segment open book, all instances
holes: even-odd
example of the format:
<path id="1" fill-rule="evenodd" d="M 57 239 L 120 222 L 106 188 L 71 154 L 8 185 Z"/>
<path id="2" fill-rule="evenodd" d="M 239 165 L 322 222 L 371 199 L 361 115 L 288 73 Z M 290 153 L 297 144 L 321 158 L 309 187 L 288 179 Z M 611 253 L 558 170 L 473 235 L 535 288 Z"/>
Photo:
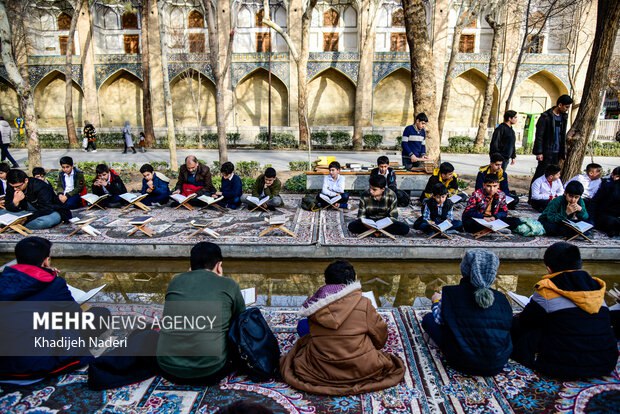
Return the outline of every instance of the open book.
<path id="1" fill-rule="evenodd" d="M 474 218 L 474 222 L 475 221 L 481 225 L 494 231 L 498 231 L 502 229 L 510 227 L 509 226 L 509 225 L 503 221 L 499 219 L 498 219 L 491 221 L 487 221 L 483 219 L 479 218 Z"/>
<path id="2" fill-rule="evenodd" d="M 139 194 L 129 193 L 125 193 L 120 195 L 121 198 L 130 203 L 134 203 L 140 201 L 148 196 L 148 194 Z"/>
<path id="3" fill-rule="evenodd" d="M 373 306 L 373 307 L 378 308 L 378 305 L 374 295 L 373 291 L 362 292 L 362 296 L 368 298 Z"/>
<path id="4" fill-rule="evenodd" d="M 568 220 L 563 220 L 563 223 L 568 226 L 583 233 L 584 233 L 593 228 L 594 227 L 592 224 L 582 221 L 575 222 Z"/>
<path id="5" fill-rule="evenodd" d="M 148 223 L 154 219 L 152 216 L 139 216 L 135 217 L 129 221 L 129 224 L 136 225 L 143 225 L 147 223 Z"/>
<path id="6" fill-rule="evenodd" d="M 319 195 L 321 199 L 322 199 L 328 203 L 331 204 L 333 204 L 340 200 L 343 197 L 339 194 L 338 194 L 335 196 L 330 198 L 329 196 L 322 193 Z"/>
<path id="7" fill-rule="evenodd" d="M 10 226 L 24 217 L 31 215 L 33 213 L 28 213 L 20 215 L 10 214 L 12 213 L 8 213 L 6 214 L 0 215 L 0 224 L 4 225 L 5 226 Z"/>
<path id="8" fill-rule="evenodd" d="M 209 205 L 216 203 L 224 199 L 224 197 L 223 196 L 217 197 L 217 198 L 205 195 L 203 195 L 197 198 L 197 199 Z"/>
<path id="9" fill-rule="evenodd" d="M 362 223 L 372 228 L 378 229 L 383 229 L 389 226 L 393 223 L 391 218 L 390 217 L 386 217 L 384 218 L 376 221 L 371 219 L 365 218 L 361 218 Z"/>
<path id="10" fill-rule="evenodd" d="M 520 306 L 524 308 L 529 302 L 531 298 L 523 295 L 515 294 L 517 293 L 510 291 L 506 291 L 507 295 Z"/>
<path id="11" fill-rule="evenodd" d="M 194 220 L 193 220 L 189 223 L 193 226 L 199 228 L 203 228 L 203 232 L 211 236 L 212 237 L 217 238 L 221 235 L 219 233 L 209 228 L 208 227 L 209 224 L 205 222 L 201 222 Z"/>
<path id="12" fill-rule="evenodd" d="M 510 196 L 507 193 L 505 197 L 506 203 L 507 204 L 509 204 L 514 201 L 514 198 Z"/>
<path id="13" fill-rule="evenodd" d="M 263 204 L 269 200 L 269 196 L 263 197 L 265 198 L 260 199 L 257 197 L 252 196 L 248 196 L 246 200 L 257 206 L 259 206 Z"/>
<path id="14" fill-rule="evenodd" d="M 438 223 L 429 223 L 430 226 L 442 232 L 444 232 L 454 226 L 452 224 L 449 220 L 444 220 L 444 221 L 438 224 Z"/>
<path id="15" fill-rule="evenodd" d="M 619 303 L 620 303 L 620 290 L 616 288 L 610 288 L 607 293 Z"/>
<path id="16" fill-rule="evenodd" d="M 251 305 L 255 303 L 256 303 L 256 290 L 253 286 L 252 288 L 241 289 L 241 293 L 244 299 L 245 305 Z"/>
<path id="17" fill-rule="evenodd" d="M 82 225 L 81 228 L 84 232 L 94 237 L 98 235 L 101 235 L 101 232 L 90 225 L 91 222 L 94 221 L 94 217 L 81 218 L 77 217 L 74 217 L 68 221 L 71 223 L 77 225 Z"/>
<path id="18" fill-rule="evenodd" d="M 170 199 L 171 197 L 172 199 L 180 204 L 181 204 L 198 196 L 196 193 L 193 193 L 188 196 L 185 196 L 181 194 L 174 194 L 170 195 Z"/>
<path id="19" fill-rule="evenodd" d="M 106 285 L 105 283 L 101 286 L 90 290 L 86 292 L 80 289 L 67 284 L 68 289 L 76 302 L 81 305 L 82 304 L 89 300 L 103 289 Z"/>
<path id="20" fill-rule="evenodd" d="M 269 225 L 278 225 L 283 224 L 286 222 L 286 218 L 284 215 L 280 215 L 278 216 L 274 216 L 269 218 L 268 221 Z"/>
<path id="21" fill-rule="evenodd" d="M 108 195 L 110 194 L 105 194 L 101 196 L 98 196 L 94 194 L 90 193 L 83 195 L 80 197 L 90 204 L 94 204 L 110 196 Z"/>
<path id="22" fill-rule="evenodd" d="M 455 204 L 461 201 L 462 201 L 462 197 L 459 195 L 457 194 L 447 198 Z"/>

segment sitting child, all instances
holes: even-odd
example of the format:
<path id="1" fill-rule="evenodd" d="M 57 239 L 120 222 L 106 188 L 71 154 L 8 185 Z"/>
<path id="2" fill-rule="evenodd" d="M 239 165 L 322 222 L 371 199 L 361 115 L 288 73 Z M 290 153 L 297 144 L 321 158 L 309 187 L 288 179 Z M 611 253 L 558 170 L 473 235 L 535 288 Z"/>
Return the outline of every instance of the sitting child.
<path id="1" fill-rule="evenodd" d="M 387 187 L 396 193 L 398 206 L 403 207 L 407 207 L 410 203 L 410 195 L 406 192 L 397 188 L 397 184 L 396 175 L 393 169 L 389 167 L 390 161 L 387 156 L 380 156 L 377 160 L 377 168 L 372 169 L 370 175 L 383 175 L 386 179 Z"/>
<path id="2" fill-rule="evenodd" d="M 84 173 L 75 166 L 72 158 L 68 156 L 64 156 L 60 158 L 59 162 L 61 169 L 59 172 L 56 187 L 56 192 L 61 203 L 63 203 L 68 209 L 76 209 L 83 206 L 81 196 L 87 193 Z"/>
<path id="3" fill-rule="evenodd" d="M 603 182 L 593 201 L 596 213 L 596 228 L 606 233 L 610 237 L 616 237 L 620 235 L 620 167 L 616 167 L 612 172 L 611 177 Z"/>
<path id="4" fill-rule="evenodd" d="M 51 182 L 46 178 L 46 172 L 44 168 L 42 167 L 34 167 L 32 171 L 33 177 L 38 179 L 52 186 Z"/>
<path id="5" fill-rule="evenodd" d="M 261 199 L 265 197 L 269 197 L 269 200 L 265 203 L 270 210 L 273 210 L 284 205 L 283 201 L 280 195 L 282 184 L 280 180 L 276 176 L 276 171 L 273 167 L 268 167 L 263 174 L 261 174 L 256 180 L 252 192 L 252 196 Z M 241 202 L 247 204 L 249 208 L 254 208 L 255 204 L 248 200 L 248 195 L 243 195 L 241 198 Z"/>
<path id="6" fill-rule="evenodd" d="M 333 198 L 340 195 L 340 199 L 333 204 L 338 208 L 347 209 L 348 205 L 349 194 L 345 190 L 345 177 L 340 174 L 341 166 L 339 162 L 334 161 L 329 164 L 329 175 L 324 176 L 323 184 L 321 192 L 316 196 L 316 204 L 320 209 L 329 205 L 328 201 L 321 197 L 322 195 L 325 197 Z"/>
<path id="7" fill-rule="evenodd" d="M 552 164 L 546 167 L 544 174 L 533 181 L 531 187 L 531 197 L 529 203 L 536 211 L 541 212 L 546 208 L 550 201 L 564 193 L 564 188 L 560 178 L 560 166 Z"/>
<path id="8" fill-rule="evenodd" d="M 575 221 L 587 221 L 589 217 L 585 204 L 581 196 L 584 191 L 583 185 L 578 181 L 573 181 L 568 183 L 562 197 L 556 197 L 550 202 L 540 216 L 539 220 L 545 229 L 546 236 L 573 236 L 575 232 L 562 222 L 566 220 Z"/>
<path id="9" fill-rule="evenodd" d="M 428 222 L 439 224 L 446 220 L 451 222 L 452 226 L 449 230 L 462 231 L 462 222 L 453 218 L 453 202 L 447 199 L 447 189 L 443 184 L 437 183 L 433 188 L 433 196 L 423 202 L 422 209 L 422 214 L 415 222 L 413 226 L 414 229 L 423 231 L 428 234 L 434 233 L 435 231 Z"/>
<path id="10" fill-rule="evenodd" d="M 448 192 L 448 198 L 458 194 L 461 196 L 461 200 L 467 200 L 467 195 L 459 192 L 457 176 L 454 172 L 454 168 L 452 164 L 448 162 L 444 162 L 440 164 L 439 168 L 434 170 L 433 175 L 428 180 L 425 188 L 420 197 L 420 202 L 432 197 L 432 191 L 435 184 L 440 183 L 446 187 Z"/>
<path id="11" fill-rule="evenodd" d="M 0 162 L 0 196 L 5 195 L 7 190 L 8 185 L 7 180 L 7 175 L 10 170 L 10 167 L 8 163 Z M 0 202 L 1 203 L 0 208 L 4 208 L 4 200 L 3 198 Z"/>
<path id="12" fill-rule="evenodd" d="M 151 164 L 145 164 L 140 167 L 140 172 L 143 176 L 142 183 L 141 194 L 147 194 L 149 195 L 142 200 L 142 203 L 148 206 L 155 204 L 163 205 L 168 203 L 170 194 L 169 183 L 169 178 L 159 172 L 155 172 Z"/>
<path id="13" fill-rule="evenodd" d="M 219 169 L 222 176 L 221 191 L 215 193 L 215 197 L 223 196 L 225 198 L 217 203 L 224 208 L 237 209 L 241 204 L 241 198 L 243 190 L 242 182 L 240 177 L 234 173 L 234 164 L 231 162 L 224 162 Z"/>
<path id="14" fill-rule="evenodd" d="M 505 195 L 499 188 L 499 183 L 497 175 L 493 174 L 487 174 L 484 180 L 484 184 L 482 189 L 478 189 L 473 192 L 463 213 L 462 218 L 465 231 L 471 233 L 476 233 L 485 229 L 485 227 L 474 220 L 476 218 L 483 219 L 490 222 L 499 219 L 509 224 L 510 229 L 514 228 L 522 222 L 517 218 L 509 218 L 507 214 L 508 209 L 506 204 Z"/>
<path id="15" fill-rule="evenodd" d="M 298 339 L 293 347 L 280 361 L 280 372 L 285 382 L 295 388 L 309 393 L 333 395 L 348 395 L 372 392 L 395 386 L 403 379 L 405 367 L 401 359 L 393 355 L 381 351 L 387 341 L 388 333 L 386 324 L 368 299 L 362 296 L 361 284 L 356 279 L 355 269 L 348 261 L 339 260 L 330 264 L 325 271 L 325 285 L 304 302 L 300 311 L 300 316 L 309 318 L 309 333 Z"/>
<path id="16" fill-rule="evenodd" d="M 490 164 L 480 167 L 476 178 L 475 189 L 482 189 L 484 181 L 484 177 L 488 174 L 496 174 L 498 177 L 500 190 L 503 191 L 506 196 L 510 196 L 514 199 L 509 203 L 507 203 L 509 209 L 514 209 L 518 203 L 519 200 L 516 194 L 511 194 L 510 189 L 509 191 L 508 177 L 507 173 L 502 168 L 502 166 L 505 161 L 504 157 L 500 153 L 495 153 L 490 155 Z"/>
<path id="17" fill-rule="evenodd" d="M 504 295 L 496 290 L 489 288 L 495 280 L 499 264 L 499 258 L 493 253 L 480 249 L 468 250 L 463 258 L 460 266 L 462 278 L 458 286 L 444 286 L 441 293 L 435 293 L 432 298 L 432 312 L 425 315 L 422 321 L 422 327 L 441 350 L 450 365 L 461 372 L 471 375 L 493 376 L 501 372 L 508 360 L 512 351 L 510 331 L 512 323 L 512 308 Z"/>
<path id="18" fill-rule="evenodd" d="M 573 181 L 579 181 L 584 187 L 582 198 L 588 210 L 591 210 L 591 202 L 599 189 L 602 181 L 601 176 L 602 166 L 596 163 L 591 163 L 586 166 L 586 170 L 585 174 L 580 174 L 570 179 L 566 184 L 567 184 Z"/>
<path id="19" fill-rule="evenodd" d="M 96 178 L 91 185 L 92 193 L 98 196 L 102 196 L 109 193 L 109 197 L 102 201 L 101 204 L 105 207 L 120 207 L 124 202 L 120 195 L 128 192 L 120 176 L 115 171 L 111 169 L 105 164 L 98 164 L 96 167 Z"/>
<path id="20" fill-rule="evenodd" d="M 385 177 L 381 175 L 370 176 L 369 183 L 371 188 L 365 191 L 360 197 L 358 213 L 358 218 L 348 224 L 349 232 L 358 234 L 366 232 L 370 229 L 362 222 L 361 218 L 365 218 L 377 221 L 382 219 L 388 217 L 392 220 L 392 224 L 383 229 L 393 235 L 405 235 L 410 231 L 409 226 L 405 223 L 397 220 L 398 216 L 397 199 L 395 193 L 386 186 L 386 181 Z"/>

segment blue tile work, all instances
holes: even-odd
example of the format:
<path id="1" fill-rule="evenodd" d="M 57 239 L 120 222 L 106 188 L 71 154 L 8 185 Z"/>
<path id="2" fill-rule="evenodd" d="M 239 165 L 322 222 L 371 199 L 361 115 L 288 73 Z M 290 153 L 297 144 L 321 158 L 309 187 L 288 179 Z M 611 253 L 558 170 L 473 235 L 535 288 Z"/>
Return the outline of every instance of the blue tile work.
<path id="1" fill-rule="evenodd" d="M 269 66 L 268 62 L 261 61 L 263 62 L 233 62 L 231 65 L 231 72 L 232 86 L 234 89 L 242 79 L 257 68 L 263 68 L 267 70 Z M 271 65 L 272 74 L 282 81 L 288 89 L 290 85 L 290 71 L 288 62 L 272 62 Z"/>
<path id="2" fill-rule="evenodd" d="M 568 68 L 566 64 L 561 65 L 555 64 L 537 64 L 523 63 L 520 68 L 516 84 L 519 85 L 525 80 L 531 76 L 539 72 L 544 70 L 550 73 L 555 76 L 563 83 L 564 86 L 568 91 L 570 83 L 568 77 Z"/>
<path id="3" fill-rule="evenodd" d="M 98 90 L 107 78 L 108 79 L 111 75 L 120 70 L 125 70 L 130 73 L 137 77 L 138 79 L 142 80 L 142 73 L 141 64 L 137 63 L 115 63 L 111 64 L 99 64 L 95 65 L 95 81 Z"/>
<path id="4" fill-rule="evenodd" d="M 373 67 L 373 88 L 377 86 L 379 82 L 392 73 L 398 69 L 403 68 L 409 71 L 411 70 L 410 63 L 408 62 L 385 62 L 374 62 Z"/>
<path id="5" fill-rule="evenodd" d="M 45 77 L 52 72 L 57 71 L 64 75 L 65 67 L 64 65 L 29 65 L 28 67 L 29 79 L 31 87 L 35 88 L 40 81 Z M 83 83 L 82 70 L 81 65 L 77 65 L 73 64 L 72 68 L 73 80 L 76 83 L 82 88 Z"/>
<path id="6" fill-rule="evenodd" d="M 359 66 L 359 61 L 309 61 L 308 64 L 307 75 L 308 81 L 312 80 L 318 74 L 328 68 L 333 68 L 341 72 L 346 76 L 356 85 L 357 81 Z"/>
<path id="7" fill-rule="evenodd" d="M 211 67 L 208 63 L 200 62 L 201 63 L 183 62 L 176 62 L 168 65 L 169 76 L 170 82 L 177 76 L 186 70 L 191 68 L 197 71 L 206 77 L 210 80 L 215 84 L 215 81 Z"/>

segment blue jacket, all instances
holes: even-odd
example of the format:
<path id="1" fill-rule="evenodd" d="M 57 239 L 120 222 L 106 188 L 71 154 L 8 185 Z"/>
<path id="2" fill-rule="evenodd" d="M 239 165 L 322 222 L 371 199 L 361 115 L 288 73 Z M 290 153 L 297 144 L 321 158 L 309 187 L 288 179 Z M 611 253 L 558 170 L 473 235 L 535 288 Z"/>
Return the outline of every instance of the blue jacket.
<path id="1" fill-rule="evenodd" d="M 402 157 L 410 157 L 413 153 L 416 157 L 420 157 L 427 152 L 426 151 L 425 143 L 426 135 L 425 130 L 417 131 L 413 125 L 408 125 L 405 129 L 403 133 L 402 140 Z"/>
<path id="2" fill-rule="evenodd" d="M 222 194 L 225 200 L 233 200 L 237 198 L 241 197 L 243 191 L 241 178 L 235 173 L 230 180 L 222 178 L 221 189 Z"/>
<path id="3" fill-rule="evenodd" d="M 77 330 L 65 330 L 39 329 L 33 333 L 33 312 L 44 312 L 52 310 L 56 312 L 81 312 L 80 306 L 75 302 L 64 279 L 55 275 L 51 270 L 29 265 L 16 265 L 5 268 L 0 276 L 0 329 L 3 333 L 3 339 L 0 343 L 0 379 L 21 379 L 38 378 L 59 374 L 86 364 L 92 360 L 87 348 L 71 352 L 59 349 L 36 348 L 32 335 L 41 336 L 48 340 L 56 340 L 63 338 L 77 339 L 81 337 Z M 7 356 L 15 354 L 15 350 L 20 350 L 21 356 Z"/>
<path id="4" fill-rule="evenodd" d="M 154 188 L 150 195 L 154 197 L 161 197 L 170 195 L 170 190 L 167 182 L 163 180 L 158 177 L 157 173 L 153 173 L 153 186 Z M 146 194 L 148 188 L 147 181 L 144 177 L 142 180 L 142 185 L 141 194 Z"/>
<path id="5" fill-rule="evenodd" d="M 505 296 L 492 288 L 495 300 L 491 307 L 484 309 L 477 305 L 474 299 L 474 293 L 476 289 L 467 279 L 461 279 L 460 284 L 455 286 L 444 286 L 442 292 L 442 299 L 441 312 L 443 321 L 444 343 L 442 347 L 442 351 L 451 366 L 466 374 L 489 376 L 498 374 L 507 362 L 512 351 L 512 344 L 510 332 L 512 321 L 512 309 Z"/>

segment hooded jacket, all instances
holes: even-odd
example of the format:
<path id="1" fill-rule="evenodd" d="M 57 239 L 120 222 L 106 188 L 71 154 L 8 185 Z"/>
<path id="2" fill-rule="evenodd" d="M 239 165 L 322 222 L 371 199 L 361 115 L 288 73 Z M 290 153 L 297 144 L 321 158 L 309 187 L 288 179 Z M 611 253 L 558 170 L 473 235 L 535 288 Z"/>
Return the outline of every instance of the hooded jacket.
<path id="1" fill-rule="evenodd" d="M 432 176 L 428 180 L 425 188 L 420 197 L 420 201 L 423 201 L 424 199 L 432 197 L 432 191 L 435 184 L 439 183 L 444 184 L 448 191 L 448 197 L 452 196 L 458 193 L 458 185 L 457 174 L 453 172 L 453 175 L 451 179 L 445 182 L 442 179 L 440 173 L 439 168 L 435 168 Z"/>
<path id="2" fill-rule="evenodd" d="M 15 192 L 12 186 L 7 186 L 5 201 L 6 209 L 11 212 L 28 211 L 29 204 L 35 209 L 29 217 L 28 215 L 27 223 L 37 218 L 51 214 L 55 211 L 59 213 L 63 222 L 67 222 L 72 216 L 71 211 L 59 201 L 54 189 L 46 182 L 29 176 L 24 199 L 17 205 L 13 204 L 13 199 Z"/>
<path id="3" fill-rule="evenodd" d="M 521 334 L 517 338 L 513 337 L 514 350 L 521 355 L 528 351 L 533 354 L 526 358 L 532 362 L 530 368 L 537 370 L 546 375 L 563 378 L 595 377 L 609 374 L 614 370 L 618 357 L 617 343 L 613 333 L 608 309 L 604 301 L 606 283 L 599 278 L 591 277 L 585 270 L 569 270 L 546 275 L 535 286 L 535 292 L 530 301 L 515 321 Z M 530 344 L 524 343 L 528 337 Z"/>
<path id="4" fill-rule="evenodd" d="M 553 107 L 541 114 L 536 124 L 535 138 L 532 153 L 535 155 L 547 154 L 553 152 L 555 129 L 555 122 L 553 111 Z M 559 159 L 565 159 L 566 151 L 566 134 L 568 114 L 560 114 L 559 149 L 558 155 Z"/>
<path id="5" fill-rule="evenodd" d="M 121 178 L 117 172 L 110 168 L 109 173 L 109 184 L 105 186 L 111 197 L 112 196 L 119 195 L 127 193 L 127 190 Z M 102 186 L 95 186 L 93 182 L 91 187 L 92 193 L 98 196 L 104 196 L 105 192 Z"/>
<path id="6" fill-rule="evenodd" d="M 386 324 L 367 298 L 363 298 L 360 283 L 356 282 L 349 285 L 344 285 L 336 292 L 330 293 L 316 300 L 326 290 L 333 289 L 335 285 L 327 285 L 321 288 L 305 305 L 300 312 L 301 317 L 308 317 L 311 332 L 299 339 L 289 353 L 281 358 L 280 363 L 281 374 L 285 382 L 302 391 L 319 394 L 336 395 L 351 395 L 381 390 L 398 384 L 404 378 L 404 364 L 399 358 L 381 351 L 387 340 L 388 333 Z"/>

